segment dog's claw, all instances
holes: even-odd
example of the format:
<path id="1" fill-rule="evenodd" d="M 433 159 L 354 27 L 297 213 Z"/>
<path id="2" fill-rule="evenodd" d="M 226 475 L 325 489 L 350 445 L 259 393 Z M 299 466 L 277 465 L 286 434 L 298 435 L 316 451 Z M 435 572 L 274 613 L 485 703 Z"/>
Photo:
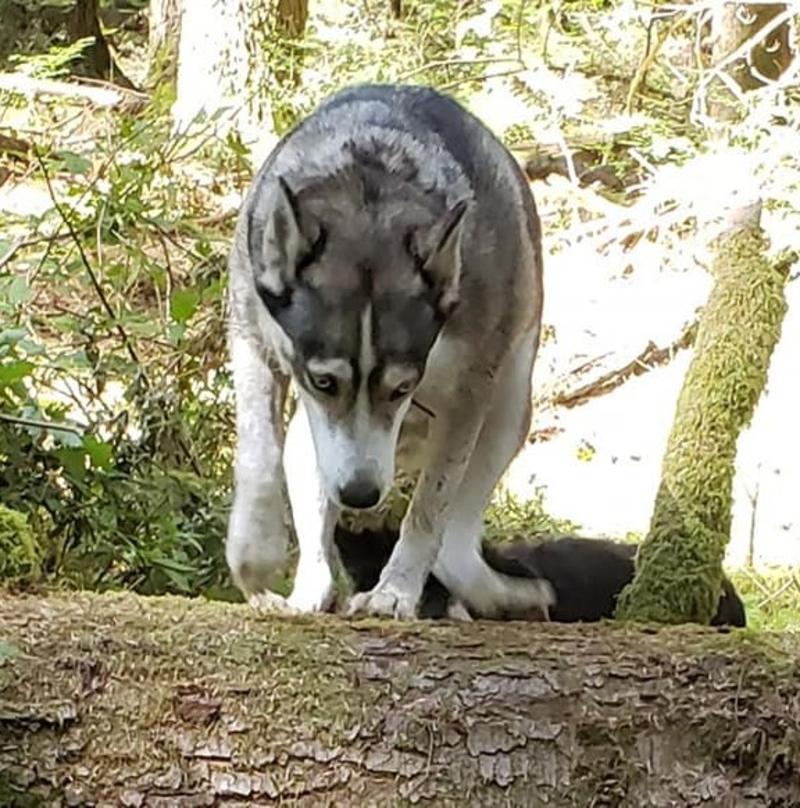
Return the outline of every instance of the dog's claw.
<path id="1" fill-rule="evenodd" d="M 447 618 L 454 621 L 469 622 L 473 621 L 473 618 L 464 603 L 459 600 L 451 600 L 447 610 Z"/>
<path id="2" fill-rule="evenodd" d="M 301 614 L 319 613 L 328 611 L 333 601 L 334 595 L 332 586 L 330 589 L 315 593 L 309 596 L 307 592 L 295 589 L 287 601 L 288 606 L 292 609 L 294 613 Z"/>
<path id="3" fill-rule="evenodd" d="M 370 592 L 356 594 L 349 600 L 346 611 L 347 616 L 368 615 L 390 617 L 402 620 L 411 620 L 416 618 L 417 600 L 408 594 L 387 586 L 381 587 L 380 585 Z"/>

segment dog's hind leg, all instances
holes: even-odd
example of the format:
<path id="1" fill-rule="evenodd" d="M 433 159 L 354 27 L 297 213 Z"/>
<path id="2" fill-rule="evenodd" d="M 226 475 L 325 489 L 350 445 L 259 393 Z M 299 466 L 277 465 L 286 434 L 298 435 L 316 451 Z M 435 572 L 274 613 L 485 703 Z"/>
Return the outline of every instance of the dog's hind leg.
<path id="1" fill-rule="evenodd" d="M 226 558 L 234 580 L 244 595 L 263 604 L 280 606 L 282 598 L 269 590 L 286 563 L 288 547 L 287 516 L 282 466 L 283 432 L 283 412 L 289 379 L 271 367 L 263 349 L 245 328 L 236 328 L 230 333 L 230 344 L 236 402 L 237 439 L 235 469 L 235 487 L 226 543 Z"/>
<path id="2" fill-rule="evenodd" d="M 307 415 L 300 402 L 289 424 L 284 451 L 284 467 L 288 491 L 299 548 L 299 559 L 292 593 L 288 600 L 289 608 L 299 612 L 315 612 L 328 610 L 333 600 L 335 592 L 332 570 L 333 554 L 333 539 L 339 510 L 325 494 L 318 470 L 315 450 Z"/>
<path id="3" fill-rule="evenodd" d="M 553 602 L 553 591 L 544 579 L 516 578 L 499 574 L 488 566 L 481 552 L 484 513 L 493 492 L 509 464 L 525 442 L 530 429 L 531 411 L 531 375 L 539 337 L 535 332 L 528 335 L 507 359 L 504 367 L 498 376 L 491 407 L 484 422 L 455 501 L 451 517 L 444 531 L 440 552 L 432 571 L 453 594 L 468 604 L 474 614 L 486 617 L 500 616 L 504 613 L 536 609 L 547 619 L 548 608 Z"/>

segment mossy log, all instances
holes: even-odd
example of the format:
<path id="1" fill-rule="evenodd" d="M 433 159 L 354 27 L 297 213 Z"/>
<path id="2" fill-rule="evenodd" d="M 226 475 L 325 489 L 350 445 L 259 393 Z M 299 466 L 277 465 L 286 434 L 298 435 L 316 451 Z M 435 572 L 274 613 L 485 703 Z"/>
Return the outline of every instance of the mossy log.
<path id="1" fill-rule="evenodd" d="M 619 597 L 617 615 L 624 619 L 670 623 L 695 622 L 708 624 L 717 607 L 722 579 L 722 563 L 730 535 L 733 485 L 737 444 L 741 431 L 748 426 L 766 383 L 772 353 L 779 339 L 787 306 L 785 292 L 788 266 L 769 262 L 767 244 L 760 226 L 760 201 L 750 206 L 732 211 L 718 238 L 712 269 L 715 283 L 699 321 L 693 357 L 680 394 L 662 466 L 662 477 L 649 530 L 638 552 L 635 578 Z"/>
<path id="2" fill-rule="evenodd" d="M 258 614 L 245 606 L 170 598 L 79 594 L 42 597 L 0 596 L 0 804 L 4 806 L 97 805 L 149 806 L 292 805 L 580 806 L 797 805 L 800 800 L 800 729 L 796 715 L 800 694 L 800 637 L 681 627 L 644 630 L 621 624 L 584 626 L 526 623 L 429 624 L 347 620 L 336 616 L 284 619 Z"/>

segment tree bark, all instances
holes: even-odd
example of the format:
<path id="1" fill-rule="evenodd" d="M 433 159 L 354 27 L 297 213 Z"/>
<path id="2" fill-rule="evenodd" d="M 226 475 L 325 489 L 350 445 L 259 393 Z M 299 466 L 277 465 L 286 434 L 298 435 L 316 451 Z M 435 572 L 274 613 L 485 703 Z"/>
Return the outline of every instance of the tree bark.
<path id="1" fill-rule="evenodd" d="M 752 46 L 746 54 L 732 62 L 727 71 L 743 90 L 750 90 L 763 86 L 768 81 L 776 81 L 792 62 L 790 27 L 788 20 L 765 36 L 759 38 L 758 33 L 779 15 L 786 12 L 787 6 L 781 3 L 749 5 L 744 3 L 725 2 L 715 7 L 712 23 L 712 54 L 714 63 L 718 64 L 749 40 L 753 40 Z"/>
<path id="2" fill-rule="evenodd" d="M 75 42 L 81 39 L 88 38 L 93 41 L 83 51 L 81 57 L 74 66 L 74 71 L 80 75 L 96 78 L 101 78 L 129 89 L 135 89 L 133 84 L 120 69 L 113 58 L 99 21 L 97 0 L 78 0 L 66 20 L 67 33 L 71 42 Z"/>
<path id="3" fill-rule="evenodd" d="M 213 120 L 213 128 L 221 137 L 234 132 L 251 150 L 254 164 L 259 165 L 277 141 L 279 136 L 297 118 L 293 98 L 298 80 L 302 53 L 295 44 L 303 34 L 308 16 L 307 0 L 243 0 L 235 4 L 227 0 L 209 0 L 208 3 L 183 3 L 179 37 L 176 98 L 172 113 L 178 131 L 187 132 L 203 116 Z"/>
<path id="4" fill-rule="evenodd" d="M 760 226 L 760 200 L 733 212 L 719 237 L 712 272 L 716 281 L 699 323 L 694 354 L 679 399 L 662 466 L 662 477 L 648 534 L 638 551 L 635 578 L 620 594 L 617 612 L 621 618 L 669 623 L 696 622 L 708 624 L 716 609 L 722 581 L 722 563 L 730 534 L 733 484 L 738 437 L 750 422 L 766 382 L 771 356 L 779 338 L 787 306 L 784 288 L 787 277 L 786 267 L 773 265 L 766 256 L 767 244 Z"/>
<path id="5" fill-rule="evenodd" d="M 207 806 L 257 804 L 361 806 L 405 804 L 507 806 L 761 806 L 796 805 L 800 799 L 800 773 L 797 760 L 800 638 L 769 634 L 755 642 L 748 633 L 684 627 L 641 632 L 622 625 L 567 626 L 517 623 L 437 624 L 347 620 L 334 616 L 282 619 L 260 615 L 245 606 L 170 598 L 143 599 L 129 594 L 17 597 L 6 594 L 0 601 L 0 805 Z"/>
<path id="6" fill-rule="evenodd" d="M 275 8 L 276 28 L 281 35 L 291 38 L 301 38 L 304 34 L 308 18 L 308 0 L 278 0 Z"/>

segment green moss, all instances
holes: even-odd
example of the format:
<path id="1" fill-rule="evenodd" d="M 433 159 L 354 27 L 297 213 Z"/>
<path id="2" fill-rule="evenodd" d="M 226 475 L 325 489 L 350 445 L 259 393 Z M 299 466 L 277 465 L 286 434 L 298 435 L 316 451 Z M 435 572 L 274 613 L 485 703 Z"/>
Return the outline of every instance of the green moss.
<path id="1" fill-rule="evenodd" d="M 779 339 L 786 306 L 784 290 L 785 272 L 767 262 L 765 238 L 751 229 L 734 234 L 720 245 L 713 268 L 715 283 L 699 327 L 694 357 L 685 379 L 663 463 L 662 482 L 657 495 L 650 530 L 638 553 L 636 578 L 620 595 L 617 614 L 622 619 L 667 623 L 693 622 L 708 623 L 715 612 L 721 585 L 722 563 L 730 531 L 734 466 L 738 436 L 749 423 L 766 382 L 771 354 Z"/>
<path id="2" fill-rule="evenodd" d="M 24 514 L 0 504 L 0 580 L 10 583 L 35 583 L 41 579 L 43 551 Z"/>

